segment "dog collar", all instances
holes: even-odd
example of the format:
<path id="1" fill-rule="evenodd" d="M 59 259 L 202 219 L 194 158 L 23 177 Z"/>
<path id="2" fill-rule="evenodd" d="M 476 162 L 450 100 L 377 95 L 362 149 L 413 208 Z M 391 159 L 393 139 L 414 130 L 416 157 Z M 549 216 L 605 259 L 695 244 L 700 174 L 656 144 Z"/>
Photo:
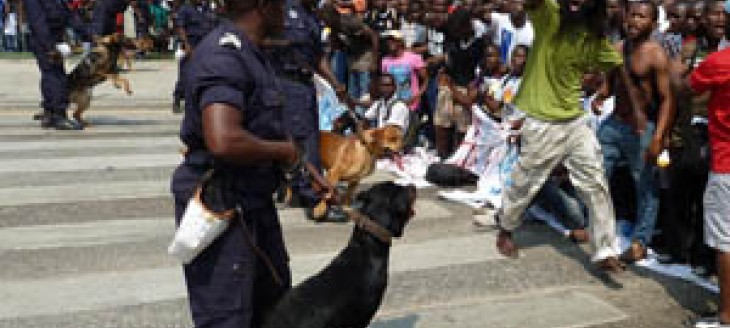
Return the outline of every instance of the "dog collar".
<path id="1" fill-rule="evenodd" d="M 368 232 L 381 241 L 387 245 L 391 245 L 393 237 L 392 233 L 365 215 L 354 209 L 347 207 L 343 209 L 348 216 L 350 220 L 354 222 L 356 226 Z"/>

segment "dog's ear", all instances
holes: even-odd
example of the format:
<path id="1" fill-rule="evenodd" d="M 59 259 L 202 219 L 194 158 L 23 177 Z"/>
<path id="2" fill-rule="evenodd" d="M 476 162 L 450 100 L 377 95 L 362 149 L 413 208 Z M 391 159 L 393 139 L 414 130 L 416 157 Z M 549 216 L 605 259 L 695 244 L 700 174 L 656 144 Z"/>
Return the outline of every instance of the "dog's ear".
<path id="1" fill-rule="evenodd" d="M 372 147 L 380 145 L 382 145 L 384 137 L 384 130 L 382 129 L 372 129 L 363 132 L 364 140 L 368 145 Z"/>

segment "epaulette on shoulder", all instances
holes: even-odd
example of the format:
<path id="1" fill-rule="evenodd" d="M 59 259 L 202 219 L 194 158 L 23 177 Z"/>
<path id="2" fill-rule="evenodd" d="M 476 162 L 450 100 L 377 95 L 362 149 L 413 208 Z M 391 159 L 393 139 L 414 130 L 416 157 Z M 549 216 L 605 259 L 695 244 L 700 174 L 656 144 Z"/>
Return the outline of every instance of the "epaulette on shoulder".
<path id="1" fill-rule="evenodd" d="M 239 37 L 233 33 L 227 32 L 219 39 L 219 45 L 225 47 L 237 50 L 240 50 L 242 46 L 242 43 Z"/>

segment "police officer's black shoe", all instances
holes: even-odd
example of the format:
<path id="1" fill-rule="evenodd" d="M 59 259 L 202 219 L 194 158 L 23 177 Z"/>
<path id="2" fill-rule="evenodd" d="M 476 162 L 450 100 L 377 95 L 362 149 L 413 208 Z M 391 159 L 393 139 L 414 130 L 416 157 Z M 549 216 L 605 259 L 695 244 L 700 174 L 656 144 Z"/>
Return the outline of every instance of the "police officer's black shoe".
<path id="1" fill-rule="evenodd" d="M 181 104 L 181 100 L 177 98 L 173 101 L 172 110 L 172 112 L 175 114 L 179 114 L 183 113 L 183 110 Z"/>
<path id="2" fill-rule="evenodd" d="M 67 130 L 83 130 L 83 126 L 80 124 L 65 117 L 56 115 L 52 115 L 46 114 L 42 120 L 41 127 L 46 129 Z"/>
<path id="3" fill-rule="evenodd" d="M 289 198 L 288 203 L 288 207 L 291 208 L 304 208 L 309 207 L 305 202 L 303 197 L 297 193 L 292 193 Z"/>

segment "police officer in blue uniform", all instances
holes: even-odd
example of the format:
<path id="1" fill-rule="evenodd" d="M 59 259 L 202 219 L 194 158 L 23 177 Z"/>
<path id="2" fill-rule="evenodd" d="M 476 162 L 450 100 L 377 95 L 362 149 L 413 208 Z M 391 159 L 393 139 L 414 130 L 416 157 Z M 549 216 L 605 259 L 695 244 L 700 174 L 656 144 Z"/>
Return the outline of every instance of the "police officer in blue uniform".
<path id="1" fill-rule="evenodd" d="M 173 112 L 177 113 L 181 112 L 180 102 L 185 97 L 186 67 L 192 53 L 205 36 L 215 27 L 216 17 L 215 12 L 211 9 L 210 5 L 207 1 L 199 0 L 193 0 L 188 4 L 183 4 L 179 9 L 177 13 L 176 26 L 178 35 L 181 39 L 185 53 L 185 57 L 180 60 L 179 65 L 178 78 L 173 96 Z"/>
<path id="2" fill-rule="evenodd" d="M 287 99 L 284 112 L 284 126 L 292 135 L 299 145 L 303 146 L 307 155 L 307 160 L 317 168 L 321 170 L 321 165 L 319 155 L 319 114 L 313 77 L 315 71 L 333 86 L 340 96 L 344 97 L 346 92 L 345 87 L 339 83 L 330 69 L 329 63 L 323 54 L 324 46 L 322 42 L 322 25 L 315 12 L 319 0 L 287 0 L 287 7 L 285 13 L 285 26 L 282 43 L 272 48 L 271 52 L 273 60 Z M 292 183 L 293 198 L 290 204 L 296 207 L 312 208 L 319 201 L 318 197 L 311 187 L 311 182 L 305 176 L 300 175 L 295 177 Z"/>
<path id="3" fill-rule="evenodd" d="M 269 58 L 262 50 L 263 39 L 270 33 L 279 33 L 283 28 L 284 0 L 228 0 L 225 7 L 231 21 L 224 21 L 199 44 L 191 58 L 184 117 L 180 134 L 188 150 L 184 161 L 175 171 L 172 181 L 174 199 L 178 223 L 202 175 L 210 169 L 225 176 L 230 185 L 227 193 L 241 210 L 245 225 L 238 219 L 232 220 L 228 229 L 184 269 L 192 317 L 197 328 L 246 328 L 259 326 L 263 315 L 291 285 L 288 257 L 272 195 L 281 180 L 281 167 L 296 162 L 298 157 L 295 144 L 286 138 L 282 123 L 283 94 Z"/>
<path id="4" fill-rule="evenodd" d="M 152 16 L 150 10 L 150 4 L 148 0 L 137 0 L 137 5 L 134 12 L 135 22 L 135 30 L 137 38 L 148 37 L 150 33 L 150 29 L 152 22 Z"/>
<path id="5" fill-rule="evenodd" d="M 65 0 L 24 0 L 24 4 L 28 23 L 31 32 L 30 45 L 41 73 L 41 86 L 43 114 L 38 116 L 41 120 L 42 128 L 54 128 L 60 130 L 81 130 L 82 126 L 68 119 L 66 111 L 69 105 L 69 96 L 68 79 L 64 66 L 64 59 L 57 47 L 62 41 L 66 28 L 72 24 L 72 15 Z"/>

